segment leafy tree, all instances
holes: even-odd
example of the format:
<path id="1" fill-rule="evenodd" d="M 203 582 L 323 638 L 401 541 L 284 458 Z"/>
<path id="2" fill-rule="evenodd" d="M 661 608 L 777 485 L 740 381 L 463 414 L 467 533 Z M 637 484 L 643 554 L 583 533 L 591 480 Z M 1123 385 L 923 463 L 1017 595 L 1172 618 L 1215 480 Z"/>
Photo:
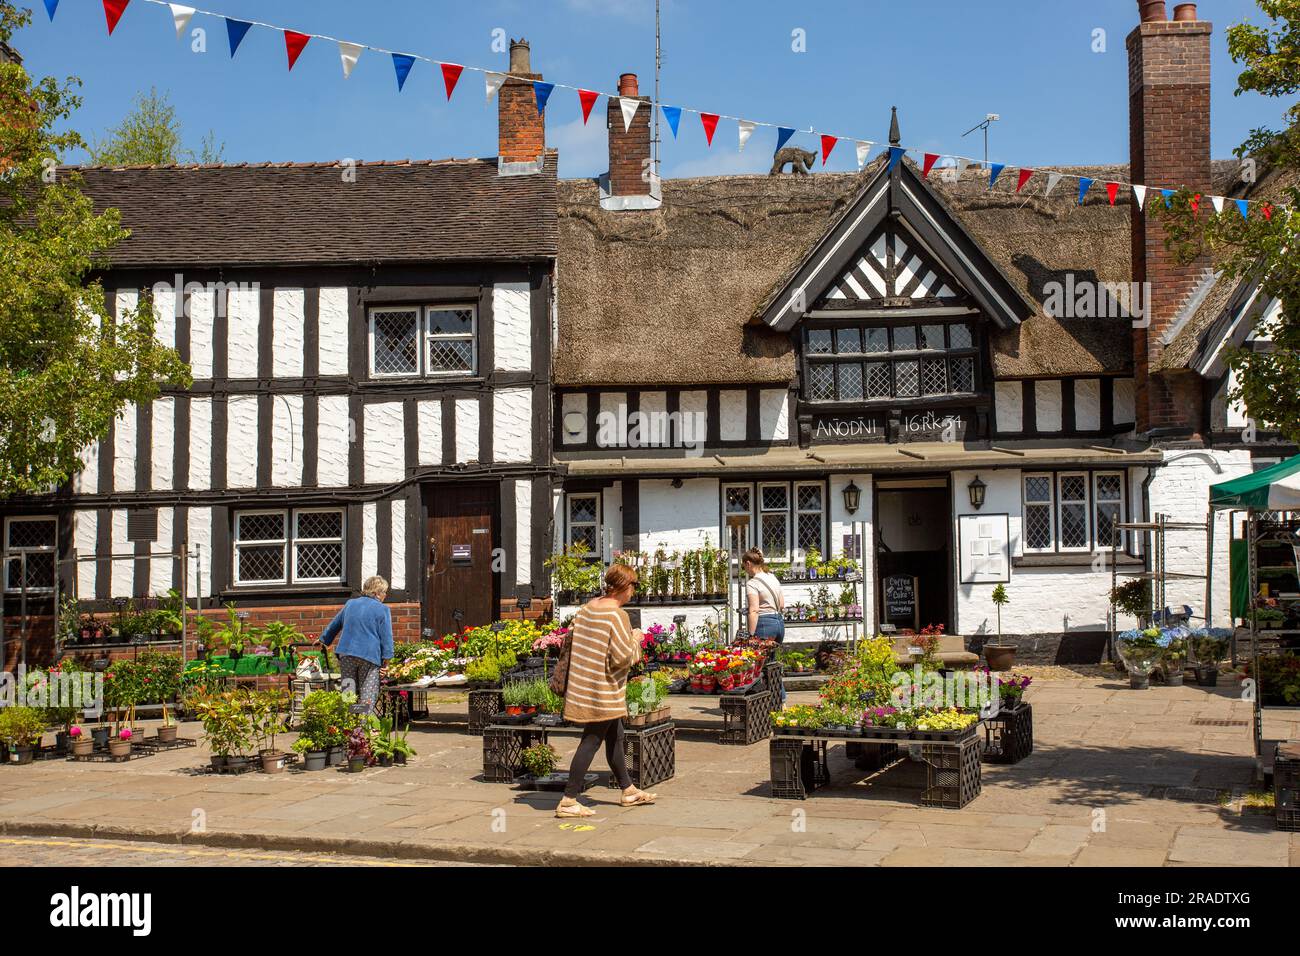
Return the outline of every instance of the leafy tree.
<path id="1" fill-rule="evenodd" d="M 146 94 L 137 94 L 133 109 L 119 126 L 110 131 L 106 142 L 93 144 L 88 150 L 92 164 L 106 166 L 147 165 L 168 165 L 186 162 L 216 163 L 221 161 L 225 144 L 215 144 L 215 134 L 210 131 L 203 139 L 198 154 L 183 148 L 182 125 L 166 93 L 160 94 L 155 87 Z"/>
<path id="2" fill-rule="evenodd" d="M 95 269 L 105 266 L 107 250 L 127 235 L 116 209 L 96 214 L 91 200 L 78 189 L 78 177 L 57 166 L 60 156 L 85 145 L 73 130 L 56 131 L 80 102 L 69 90 L 79 82 L 73 77 L 61 84 L 49 76 L 36 82 L 16 63 L 0 63 L 0 497 L 45 491 L 73 476 L 81 467 L 81 451 L 106 433 L 113 419 L 127 404 L 151 401 L 164 383 L 188 386 L 191 376 L 175 352 L 155 341 L 153 311 L 146 306 L 111 319 Z M 0 42 L 7 42 L 31 17 L 9 0 L 0 0 Z"/>
<path id="3" fill-rule="evenodd" d="M 1243 219 L 1231 205 L 1216 217 L 1207 199 L 1184 189 L 1172 198 L 1169 209 L 1154 201 L 1147 208 L 1164 221 L 1170 246 L 1184 263 L 1207 251 L 1213 254 L 1225 274 L 1222 281 L 1259 277 L 1266 301 L 1276 296 L 1281 304 L 1280 315 L 1263 327 L 1274 343 L 1273 352 L 1255 352 L 1244 346 L 1224 352 L 1237 383 L 1228 396 L 1244 403 L 1252 418 L 1280 431 L 1287 440 L 1300 442 L 1300 256 L 1295 255 L 1300 243 L 1300 153 L 1300 103 L 1291 103 L 1284 112 L 1282 130 L 1256 129 L 1234 153 L 1242 161 L 1248 182 L 1267 173 L 1281 185 L 1279 199 L 1291 209 L 1252 204 L 1249 219 Z M 1244 66 L 1235 93 L 1255 92 L 1270 97 L 1293 98 L 1300 89 L 1300 0 L 1256 0 L 1270 22 L 1266 27 L 1242 22 L 1226 31 L 1233 61 Z"/>

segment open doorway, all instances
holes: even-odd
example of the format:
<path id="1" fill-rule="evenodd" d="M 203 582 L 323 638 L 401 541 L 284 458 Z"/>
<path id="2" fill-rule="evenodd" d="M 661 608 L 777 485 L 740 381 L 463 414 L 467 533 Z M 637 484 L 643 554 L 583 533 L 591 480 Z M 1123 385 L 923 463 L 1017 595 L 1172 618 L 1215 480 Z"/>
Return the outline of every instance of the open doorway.
<path id="1" fill-rule="evenodd" d="M 942 624 L 947 632 L 951 627 L 951 539 L 952 525 L 950 488 L 946 477 L 876 481 L 875 515 L 877 620 L 894 626 L 901 632 L 908 629 L 917 630 L 933 624 Z"/>

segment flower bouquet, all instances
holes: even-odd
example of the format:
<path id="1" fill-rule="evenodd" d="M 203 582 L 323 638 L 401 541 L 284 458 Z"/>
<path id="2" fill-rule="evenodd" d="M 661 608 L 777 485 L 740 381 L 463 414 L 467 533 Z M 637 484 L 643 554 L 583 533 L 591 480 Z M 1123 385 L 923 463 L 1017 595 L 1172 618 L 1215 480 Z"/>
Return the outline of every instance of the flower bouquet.
<path id="1" fill-rule="evenodd" d="M 1166 638 L 1162 644 L 1162 631 L 1158 628 L 1152 627 L 1143 629 L 1134 629 L 1121 632 L 1115 637 L 1115 649 L 1130 676 L 1130 686 L 1135 689 L 1144 689 L 1149 687 L 1149 674 L 1162 659 L 1169 642 Z"/>

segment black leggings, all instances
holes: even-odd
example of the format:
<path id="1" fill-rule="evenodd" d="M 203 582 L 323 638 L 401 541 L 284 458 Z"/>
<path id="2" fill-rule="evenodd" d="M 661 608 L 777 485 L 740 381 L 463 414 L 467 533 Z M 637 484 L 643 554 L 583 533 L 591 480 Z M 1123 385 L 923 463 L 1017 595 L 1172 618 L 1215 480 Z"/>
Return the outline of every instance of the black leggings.
<path id="1" fill-rule="evenodd" d="M 579 744 L 572 761 L 568 783 L 565 790 L 565 797 L 572 799 L 577 798 L 582 791 L 586 775 L 601 743 L 605 744 L 606 759 L 620 787 L 625 790 L 633 785 L 625 762 L 624 739 L 622 720 L 618 719 L 586 724 Z"/>

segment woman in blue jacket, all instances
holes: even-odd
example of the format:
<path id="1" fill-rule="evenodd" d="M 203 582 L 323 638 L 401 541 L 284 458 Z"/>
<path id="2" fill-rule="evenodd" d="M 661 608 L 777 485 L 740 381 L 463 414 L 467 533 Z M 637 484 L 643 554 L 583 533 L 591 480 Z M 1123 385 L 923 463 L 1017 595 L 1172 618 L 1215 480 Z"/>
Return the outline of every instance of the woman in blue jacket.
<path id="1" fill-rule="evenodd" d="M 393 656 L 393 641 L 391 612 L 383 603 L 389 586 L 384 578 L 376 575 L 368 578 L 364 583 L 361 596 L 348 601 L 320 635 L 319 642 L 327 648 L 341 634 L 337 651 L 344 688 L 354 689 L 358 699 L 358 709 L 367 714 L 372 714 L 378 697 L 380 669 Z"/>

